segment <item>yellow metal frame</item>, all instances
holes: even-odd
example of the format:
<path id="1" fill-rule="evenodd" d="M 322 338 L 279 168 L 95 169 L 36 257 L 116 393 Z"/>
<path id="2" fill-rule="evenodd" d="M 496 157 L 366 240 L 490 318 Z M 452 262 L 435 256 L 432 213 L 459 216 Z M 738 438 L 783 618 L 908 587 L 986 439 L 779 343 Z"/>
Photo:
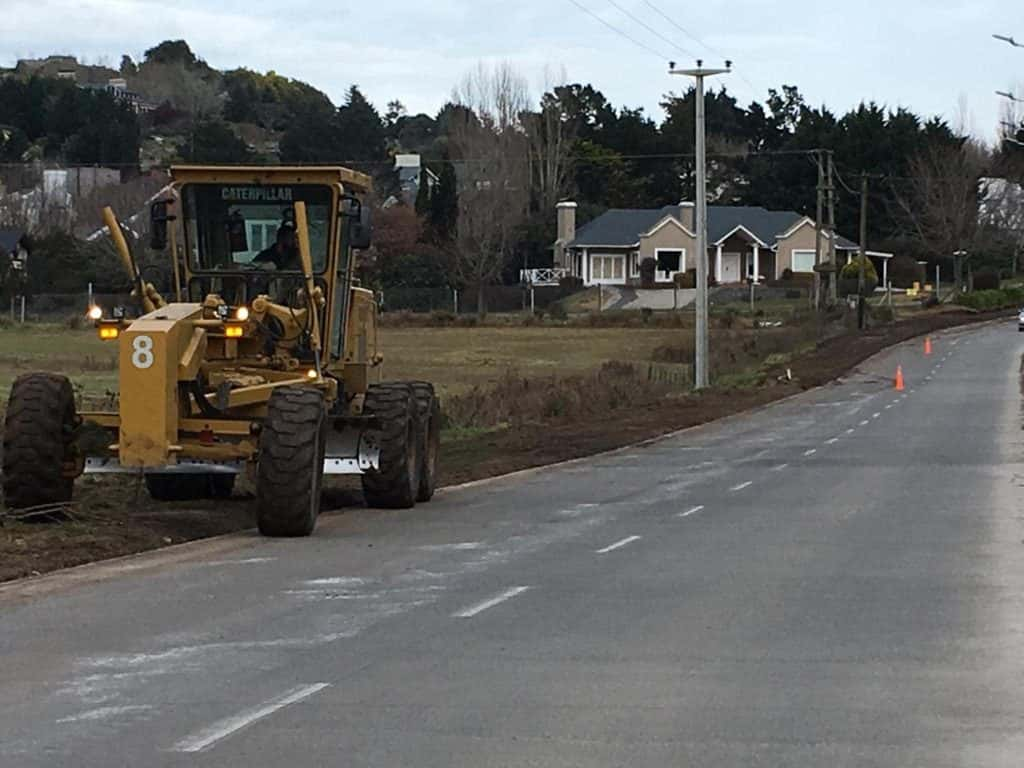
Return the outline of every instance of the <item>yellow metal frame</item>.
<path id="1" fill-rule="evenodd" d="M 132 276 L 145 314 L 134 321 L 117 324 L 105 319 L 100 325 L 118 327 L 120 404 L 118 413 L 82 412 L 82 418 L 112 432 L 111 447 L 124 467 L 152 468 L 173 464 L 180 458 L 223 461 L 255 457 L 259 424 L 273 391 L 281 386 L 298 385 L 321 387 L 329 403 L 339 398 L 337 378 L 343 382 L 353 412 L 358 412 L 363 393 L 372 381 L 379 380 L 381 357 L 377 350 L 375 297 L 371 291 L 353 287 L 354 258 L 345 259 L 343 275 L 338 273 L 348 243 L 344 241 L 339 208 L 345 194 L 365 195 L 371 188 L 369 176 L 338 167 L 227 167 L 173 166 L 171 190 L 179 213 L 168 225 L 168 243 L 174 263 L 175 295 L 181 297 L 183 280 L 212 273 L 194 270 L 187 256 L 179 263 L 178 243 L 185 243 L 180 191 L 187 184 L 327 185 L 332 190 L 332 217 L 325 280 L 328 286 L 325 297 L 313 274 L 305 204 L 299 201 L 294 204 L 299 252 L 309 309 L 287 310 L 262 297 L 252 302 L 248 321 L 224 320 L 215 314 L 223 299 L 209 295 L 202 303 L 167 302 L 149 285 L 142 284 L 113 210 L 103 211 L 117 250 Z M 269 358 L 254 330 L 267 314 L 278 318 L 295 335 L 315 306 L 311 323 L 315 371 L 298 361 L 285 341 Z M 227 418 L 208 418 L 182 396 L 179 383 L 200 379 L 208 381 L 208 390 L 231 383 L 225 393 Z M 343 359 L 321 361 L 322 352 L 330 350 L 337 302 L 347 300 L 347 316 L 342 324 Z M 228 338 L 227 327 L 242 329 L 241 338 Z M 320 311 L 327 321 L 320 327 Z"/>

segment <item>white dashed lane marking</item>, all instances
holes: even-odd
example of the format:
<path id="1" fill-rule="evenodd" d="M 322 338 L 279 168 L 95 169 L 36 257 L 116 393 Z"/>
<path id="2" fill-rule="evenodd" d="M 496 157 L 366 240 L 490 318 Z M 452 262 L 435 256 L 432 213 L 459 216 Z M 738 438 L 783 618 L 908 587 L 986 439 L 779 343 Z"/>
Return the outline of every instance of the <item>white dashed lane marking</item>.
<path id="1" fill-rule="evenodd" d="M 633 535 L 625 538 L 608 546 L 595 551 L 598 554 L 605 554 L 621 548 L 641 539 L 641 536 L 637 535 Z"/>
<path id="2" fill-rule="evenodd" d="M 531 587 L 525 586 L 516 586 L 506 590 L 493 597 L 463 609 L 453 614 L 453 618 L 470 618 L 486 610 L 502 603 L 528 590 Z"/>
<path id="3" fill-rule="evenodd" d="M 745 489 L 752 485 L 752 481 L 746 481 L 730 488 L 730 492 L 737 492 Z"/>
<path id="4" fill-rule="evenodd" d="M 685 518 L 698 513 L 705 509 L 704 505 L 698 505 L 684 512 L 678 514 L 676 517 Z"/>
<path id="5" fill-rule="evenodd" d="M 803 456 L 809 456 L 814 455 L 817 451 L 818 450 L 812 448 L 804 452 Z"/>
<path id="6" fill-rule="evenodd" d="M 275 698 L 257 707 L 219 721 L 178 742 L 172 749 L 178 752 L 193 753 L 202 751 L 257 721 L 262 719 L 285 707 L 303 700 L 328 687 L 329 683 L 315 683 L 294 688 Z"/>

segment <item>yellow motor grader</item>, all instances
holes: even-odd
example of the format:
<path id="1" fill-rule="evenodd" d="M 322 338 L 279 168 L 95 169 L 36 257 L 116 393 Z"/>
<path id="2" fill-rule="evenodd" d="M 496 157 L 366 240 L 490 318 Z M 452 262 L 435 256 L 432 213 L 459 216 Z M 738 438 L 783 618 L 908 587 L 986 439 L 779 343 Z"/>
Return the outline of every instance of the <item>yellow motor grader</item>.
<path id="1" fill-rule="evenodd" d="M 138 310 L 133 319 L 123 307 L 89 308 L 99 337 L 119 346 L 119 391 L 117 412 L 77 412 L 72 386 L 65 376 L 37 373 L 19 376 L 10 392 L 3 439 L 3 487 L 7 505 L 17 508 L 70 501 L 75 478 L 84 473 L 131 473 L 143 476 L 150 495 L 160 500 L 227 496 L 241 471 L 254 476 L 258 527 L 265 536 L 302 536 L 312 533 L 319 510 L 323 475 L 359 474 L 368 506 L 406 509 L 433 496 L 437 472 L 440 408 L 432 386 L 424 381 L 381 383 L 382 356 L 377 345 L 375 296 L 355 283 L 353 251 L 369 247 L 369 177 L 341 167 L 221 167 L 173 166 L 170 191 L 151 205 L 151 248 L 170 251 L 173 300 L 169 302 L 143 277 L 113 210 L 103 210 L 111 237 L 129 273 Z"/>

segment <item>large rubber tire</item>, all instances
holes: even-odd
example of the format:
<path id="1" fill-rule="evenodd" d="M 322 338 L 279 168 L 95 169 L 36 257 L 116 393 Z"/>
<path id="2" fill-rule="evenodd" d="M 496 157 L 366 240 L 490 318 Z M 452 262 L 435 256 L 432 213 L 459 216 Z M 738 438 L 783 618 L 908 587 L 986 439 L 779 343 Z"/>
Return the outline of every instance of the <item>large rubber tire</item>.
<path id="1" fill-rule="evenodd" d="M 263 535 L 278 537 L 308 536 L 313 532 L 320 507 L 326 439 L 326 412 L 323 392 L 311 387 L 285 387 L 274 390 L 268 405 L 268 413 L 261 432 L 257 473 L 257 526 Z"/>
<path id="2" fill-rule="evenodd" d="M 17 509 L 71 501 L 74 477 L 70 475 L 75 461 L 75 434 L 78 424 L 72 386 L 66 377 L 47 373 L 33 373 L 18 377 L 12 386 L 8 402 L 3 435 L 3 489 L 6 506 Z"/>
<path id="3" fill-rule="evenodd" d="M 422 381 L 415 381 L 410 384 L 417 402 L 420 425 L 420 469 L 419 486 L 416 502 L 426 502 L 430 501 L 436 489 L 440 448 L 441 414 L 439 401 L 431 383 Z"/>
<path id="4" fill-rule="evenodd" d="M 174 473 L 154 473 L 145 475 L 145 481 L 148 492 L 153 499 L 161 501 L 175 501 L 230 498 L 233 490 L 236 475 L 229 473 L 184 474 Z"/>
<path id="5" fill-rule="evenodd" d="M 418 407 L 411 387 L 405 383 L 386 383 L 371 386 L 365 395 L 364 412 L 376 417 L 380 425 L 374 436 L 380 449 L 379 469 L 361 475 L 364 498 L 368 507 L 395 509 L 412 508 L 419 492 L 420 446 Z"/>

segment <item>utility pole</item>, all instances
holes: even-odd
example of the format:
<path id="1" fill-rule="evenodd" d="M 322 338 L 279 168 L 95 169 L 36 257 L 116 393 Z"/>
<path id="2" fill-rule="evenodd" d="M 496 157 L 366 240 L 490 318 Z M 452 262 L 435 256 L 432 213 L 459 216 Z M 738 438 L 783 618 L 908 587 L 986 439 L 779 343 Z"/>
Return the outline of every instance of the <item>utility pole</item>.
<path id="1" fill-rule="evenodd" d="M 865 299 L 864 295 L 866 284 L 866 276 L 865 272 L 866 264 L 867 217 L 868 213 L 868 176 L 865 172 L 861 178 L 860 225 L 860 230 L 858 284 L 858 329 L 863 330 L 865 326 L 864 318 L 865 312 Z"/>
<path id="2" fill-rule="evenodd" d="M 817 172 L 816 205 L 816 213 L 815 226 L 816 230 L 815 243 L 814 297 L 815 310 L 820 311 L 822 290 L 821 281 L 821 273 L 818 268 L 822 262 L 822 237 L 823 215 L 824 175 L 824 169 L 822 159 L 822 152 L 819 148 L 815 153 Z"/>
<path id="3" fill-rule="evenodd" d="M 830 301 L 834 305 L 838 302 L 838 296 L 839 266 L 837 262 L 836 249 L 836 243 L 837 237 L 835 215 L 834 156 L 833 150 L 828 150 L 827 161 L 828 227 L 830 233 L 828 258 L 834 270 L 831 281 L 830 290 Z"/>
<path id="4" fill-rule="evenodd" d="M 695 81 L 696 137 L 696 193 L 695 197 L 696 259 L 696 310 L 694 386 L 698 390 L 709 386 L 708 313 L 708 290 L 707 237 L 705 121 L 704 78 L 731 72 L 731 61 L 725 61 L 725 68 L 703 68 L 703 61 L 698 59 L 696 68 L 676 70 L 675 62 L 670 62 L 669 74 L 693 77 Z"/>

